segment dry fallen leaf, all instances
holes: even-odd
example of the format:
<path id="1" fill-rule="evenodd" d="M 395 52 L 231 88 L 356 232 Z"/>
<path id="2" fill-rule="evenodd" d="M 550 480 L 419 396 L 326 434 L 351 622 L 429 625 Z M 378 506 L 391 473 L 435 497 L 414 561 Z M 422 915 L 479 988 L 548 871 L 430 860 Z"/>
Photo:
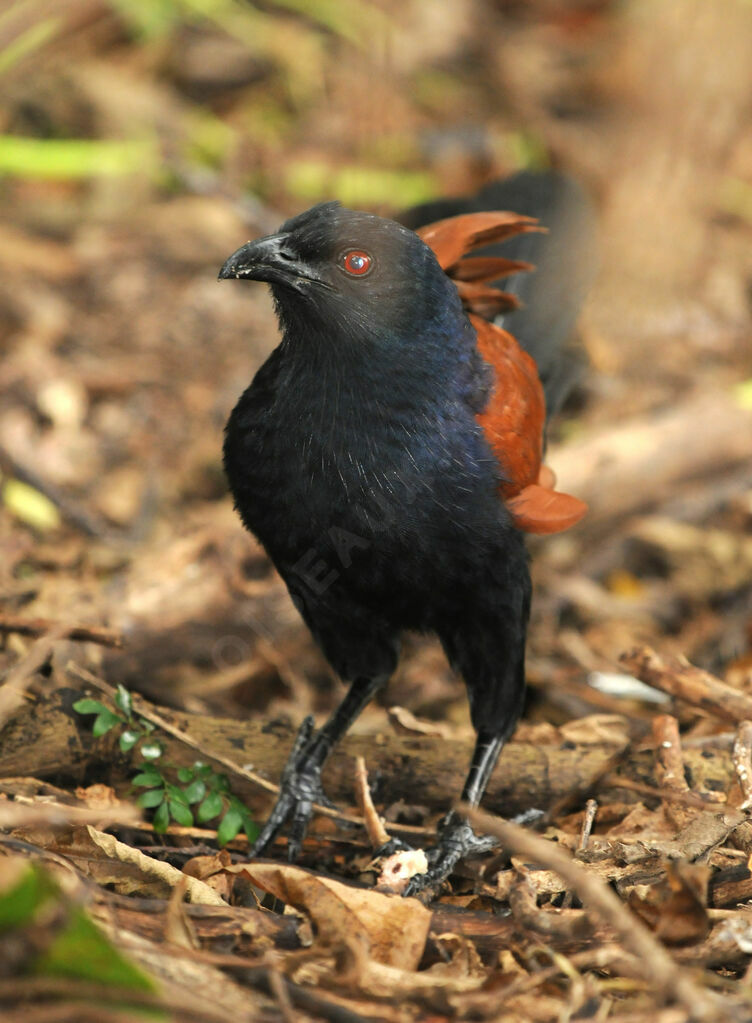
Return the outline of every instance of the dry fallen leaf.
<path id="1" fill-rule="evenodd" d="M 641 917 L 665 944 L 675 946 L 693 944 L 703 940 L 709 931 L 710 924 L 707 912 L 707 888 L 710 870 L 707 864 L 680 862 L 666 862 L 666 875 L 656 884 L 639 886 L 630 892 L 627 901 L 634 912 Z"/>
<path id="2" fill-rule="evenodd" d="M 83 801 L 87 807 L 94 809 L 109 809 L 113 807 L 122 805 L 120 800 L 111 787 L 103 784 L 98 783 L 85 787 L 78 787 L 75 793 L 77 798 Z"/>
<path id="3" fill-rule="evenodd" d="M 187 876 L 181 871 L 167 863 L 157 860 L 122 842 L 88 825 L 86 830 L 94 844 L 100 848 L 108 857 L 135 866 L 146 875 L 155 875 L 173 888 Z M 228 904 L 205 882 L 192 877 L 188 877 L 186 888 L 189 899 L 192 903 L 224 906 Z"/>
<path id="4" fill-rule="evenodd" d="M 313 874 L 301 868 L 285 864 L 251 863 L 227 867 L 228 872 L 245 874 L 256 885 L 310 916 L 317 935 L 317 942 L 322 948 L 337 950 L 357 943 L 375 963 L 415 970 L 422 956 L 431 920 L 431 912 L 417 900 L 388 895 L 369 889 L 355 888 L 334 880 Z"/>

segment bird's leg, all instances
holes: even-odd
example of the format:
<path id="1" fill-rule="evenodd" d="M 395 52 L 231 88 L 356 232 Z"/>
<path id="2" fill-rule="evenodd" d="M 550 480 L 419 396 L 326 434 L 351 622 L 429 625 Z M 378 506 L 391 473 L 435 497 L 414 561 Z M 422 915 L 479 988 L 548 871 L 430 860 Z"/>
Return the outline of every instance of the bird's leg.
<path id="1" fill-rule="evenodd" d="M 324 794 L 321 785 L 321 769 L 329 753 L 377 691 L 386 684 L 389 676 L 378 676 L 371 678 L 358 678 L 353 681 L 344 699 L 321 729 L 316 733 L 312 716 L 308 716 L 300 727 L 281 777 L 279 795 L 269 817 L 250 851 L 252 857 L 266 850 L 283 826 L 289 821 L 288 859 L 292 862 L 299 856 L 307 828 L 313 813 L 313 804 L 333 806 Z"/>
<path id="2" fill-rule="evenodd" d="M 495 838 L 476 835 L 465 818 L 455 810 L 450 810 L 439 824 L 437 844 L 426 852 L 429 870 L 412 878 L 405 891 L 406 896 L 415 895 L 427 889 L 433 889 L 446 879 L 460 860 L 468 856 L 479 855 L 493 850 L 499 844 Z M 502 734 L 479 733 L 467 778 L 462 793 L 462 801 L 476 807 L 481 799 L 505 741 L 506 736 Z"/>

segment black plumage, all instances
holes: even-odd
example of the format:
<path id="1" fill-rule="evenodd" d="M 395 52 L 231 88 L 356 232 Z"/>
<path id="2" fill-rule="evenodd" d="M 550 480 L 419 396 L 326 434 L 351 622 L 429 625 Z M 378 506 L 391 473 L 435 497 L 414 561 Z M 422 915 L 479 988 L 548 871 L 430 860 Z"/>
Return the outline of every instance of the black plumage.
<path id="1" fill-rule="evenodd" d="M 308 627 L 337 673 L 351 686 L 341 707 L 317 734 L 307 722 L 285 771 L 280 798 L 255 847 L 263 850 L 286 821 L 290 822 L 290 856 L 298 853 L 313 802 L 323 802 L 319 770 L 332 745 L 394 671 L 404 629 L 436 632 L 452 664 L 465 680 L 478 741 L 463 797 L 478 802 L 503 744 L 520 716 L 524 690 L 524 652 L 531 591 L 525 544 L 498 492 L 504 473 L 476 418 L 488 401 L 492 379 L 454 285 L 416 234 L 395 222 L 326 203 L 286 222 L 277 234 L 242 247 L 227 262 L 219 275 L 270 282 L 283 338 L 240 399 L 227 424 L 223 457 L 231 489 L 244 524 L 262 541 Z M 453 813 L 444 822 L 428 874 L 414 880 L 411 891 L 444 878 L 461 854 L 488 847 Z M 566 339 L 562 329 L 552 340 L 537 334 L 531 344 L 553 380 Z M 569 334 L 574 313 L 569 307 L 560 311 Z M 539 297 L 533 288 L 525 296 L 530 305 Z"/>

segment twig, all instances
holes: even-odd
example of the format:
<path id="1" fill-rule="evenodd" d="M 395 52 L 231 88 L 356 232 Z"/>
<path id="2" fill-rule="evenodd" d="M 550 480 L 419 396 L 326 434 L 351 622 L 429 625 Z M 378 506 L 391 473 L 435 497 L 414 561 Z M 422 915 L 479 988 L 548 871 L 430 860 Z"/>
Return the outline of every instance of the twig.
<path id="1" fill-rule="evenodd" d="M 746 720 L 740 723 L 733 747 L 732 760 L 736 770 L 738 783 L 742 794 L 742 801 L 739 808 L 746 811 L 752 807 L 752 721 Z"/>
<path id="2" fill-rule="evenodd" d="M 57 635 L 61 638 L 91 642 L 110 647 L 121 648 L 125 642 L 121 633 L 113 629 L 99 626 L 69 626 L 44 618 L 27 618 L 5 614 L 0 614 L 0 633 L 8 634 L 12 633 L 36 637 L 44 635 L 55 629 Z"/>
<path id="3" fill-rule="evenodd" d="M 587 800 L 584 813 L 579 842 L 577 848 L 577 853 L 583 853 L 587 848 L 598 807 L 597 801 L 591 798 Z"/>
<path id="4" fill-rule="evenodd" d="M 0 729 L 12 717 L 24 701 L 25 694 L 37 671 L 47 662 L 55 643 L 62 635 L 61 628 L 47 632 L 33 644 L 29 650 L 10 670 L 0 686 Z"/>
<path id="5" fill-rule="evenodd" d="M 681 742 L 676 718 L 670 715 L 658 715 L 653 720 L 652 731 L 655 744 L 656 760 L 655 772 L 658 785 L 677 792 L 689 792 L 684 773 L 684 766 L 681 753 Z"/>
<path id="6" fill-rule="evenodd" d="M 602 945 L 601 947 L 574 954 L 568 959 L 572 966 L 581 971 L 604 970 L 626 972 L 639 971 L 639 965 L 629 961 L 623 950 L 614 945 Z M 506 1005 L 514 998 L 533 990 L 563 973 L 561 961 L 557 959 L 552 966 L 546 967 L 531 975 L 527 974 L 511 982 L 504 990 L 504 997 Z M 551 955 L 551 950 L 546 951 Z"/>
<path id="7" fill-rule="evenodd" d="M 626 908 L 612 890 L 594 873 L 586 869 L 555 844 L 518 826 L 461 803 L 459 809 L 479 832 L 498 837 L 509 852 L 521 856 L 557 873 L 569 887 L 574 889 L 584 907 L 614 930 L 619 936 L 627 950 L 639 958 L 643 965 L 645 975 L 666 997 L 676 999 L 688 1010 L 693 1019 L 714 1023 L 719 1017 L 721 1006 L 695 979 L 676 963 L 643 923 Z"/>
<path id="8" fill-rule="evenodd" d="M 269 966 L 267 973 L 267 977 L 269 989 L 276 1001 L 279 1007 L 281 1015 L 285 1023 L 299 1023 L 299 1019 L 293 1006 L 288 989 L 285 983 L 285 979 L 277 968 Z"/>
<path id="9" fill-rule="evenodd" d="M 598 807 L 597 801 L 591 798 L 587 800 L 583 817 L 578 845 L 575 851 L 575 856 L 579 856 L 586 851 L 597 811 Z M 561 905 L 561 909 L 571 909 L 573 901 L 573 892 L 569 888 L 565 893 Z"/>
<path id="10" fill-rule="evenodd" d="M 708 672 L 691 664 L 685 658 L 661 656 L 648 646 L 634 649 L 621 655 L 620 662 L 642 681 L 707 712 L 719 718 L 736 722 L 752 719 L 752 697 L 728 685 Z"/>
<path id="11" fill-rule="evenodd" d="M 674 793 L 687 794 L 689 790 L 684 774 L 684 768 L 678 722 L 675 717 L 666 714 L 656 716 L 653 721 L 652 730 L 655 747 L 655 770 L 656 780 L 663 790 Z M 694 816 L 686 805 L 667 798 L 664 802 L 664 812 L 675 826 L 681 830 Z"/>
<path id="12" fill-rule="evenodd" d="M 138 808 L 131 804 L 123 804 L 119 806 L 96 808 L 35 800 L 23 801 L 17 797 L 14 801 L 6 800 L 0 801 L 0 829 L 9 829 L 45 825 L 49 827 L 91 824 L 100 828 L 115 825 L 139 825 L 141 814 Z"/>
<path id="13" fill-rule="evenodd" d="M 369 840 L 373 849 L 376 850 L 389 843 L 390 837 L 375 809 L 369 789 L 367 771 L 364 757 L 356 756 L 355 789 L 356 801 L 362 815 Z"/>
<path id="14" fill-rule="evenodd" d="M 667 789 L 659 789 L 638 781 L 612 774 L 605 777 L 602 782 L 602 787 L 609 787 L 629 790 L 652 797 L 660 801 L 668 801 L 695 808 L 709 810 L 717 810 L 723 801 L 719 800 L 718 802 L 691 792 L 680 792 Z"/>

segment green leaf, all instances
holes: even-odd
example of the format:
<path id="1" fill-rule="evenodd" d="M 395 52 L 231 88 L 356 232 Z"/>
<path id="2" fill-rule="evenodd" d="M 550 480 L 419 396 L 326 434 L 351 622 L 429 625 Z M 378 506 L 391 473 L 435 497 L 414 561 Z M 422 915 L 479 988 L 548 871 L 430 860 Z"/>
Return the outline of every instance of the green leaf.
<path id="1" fill-rule="evenodd" d="M 167 783 L 165 789 L 171 800 L 179 803 L 187 807 L 188 803 L 187 797 L 182 789 L 175 785 Z"/>
<path id="2" fill-rule="evenodd" d="M 153 808 L 159 806 L 165 798 L 163 788 L 153 788 L 141 793 L 136 800 L 136 804 L 143 808 Z"/>
<path id="3" fill-rule="evenodd" d="M 83 715 L 92 714 L 99 714 L 109 710 L 101 701 L 88 698 L 83 698 L 73 703 L 73 709 L 78 713 Z"/>
<path id="4" fill-rule="evenodd" d="M 253 844 L 260 833 L 260 828 L 250 816 L 244 820 L 243 830 L 248 839 L 249 843 Z"/>
<path id="5" fill-rule="evenodd" d="M 190 809 L 184 804 L 170 799 L 169 804 L 169 808 L 172 818 L 180 825 L 186 827 L 191 827 L 194 823 L 193 815 Z"/>
<path id="6" fill-rule="evenodd" d="M 206 793 L 206 784 L 200 779 L 196 779 L 184 789 L 184 794 L 189 804 L 194 804 L 203 799 Z"/>
<path id="7" fill-rule="evenodd" d="M 117 692 L 115 698 L 115 704 L 126 716 L 130 718 L 132 714 L 132 698 L 130 692 L 120 683 L 117 688 Z"/>
<path id="8" fill-rule="evenodd" d="M 153 825 L 155 832 L 160 833 L 166 832 L 169 825 L 169 810 L 167 801 L 163 801 L 157 810 L 153 819 Z"/>
<path id="9" fill-rule="evenodd" d="M 120 716 L 109 710 L 106 709 L 98 715 L 93 724 L 92 729 L 92 733 L 94 737 L 101 737 L 119 724 L 125 724 L 124 720 Z"/>
<path id="10" fill-rule="evenodd" d="M 161 757 L 163 753 L 163 747 L 158 741 L 154 740 L 143 744 L 140 748 L 140 753 L 145 760 L 155 760 Z"/>
<path id="11" fill-rule="evenodd" d="M 155 730 L 156 726 L 151 722 L 143 718 L 139 718 L 138 723 L 142 730 L 146 734 L 151 734 Z"/>
<path id="12" fill-rule="evenodd" d="M 236 809 L 231 808 L 224 815 L 217 830 L 217 840 L 219 845 L 223 846 L 236 837 L 243 826 L 243 821 L 242 816 Z"/>
<path id="13" fill-rule="evenodd" d="M 153 980 L 122 956 L 118 950 L 91 921 L 81 908 L 74 907 L 66 924 L 53 938 L 34 966 L 35 973 L 42 975 L 85 979 L 104 985 L 141 991 L 156 992 L 156 986 Z"/>
<path id="14" fill-rule="evenodd" d="M 121 735 L 119 739 L 119 746 L 122 752 L 128 752 L 134 747 L 139 740 L 140 734 L 130 729 L 126 729 Z"/>
<path id="15" fill-rule="evenodd" d="M 204 823 L 216 817 L 222 812 L 224 804 L 221 796 L 216 792 L 212 792 L 203 799 L 197 811 L 197 818 L 200 823 Z"/>
<path id="16" fill-rule="evenodd" d="M 132 780 L 132 784 L 136 786 L 147 787 L 163 786 L 163 779 L 160 773 L 152 769 L 147 770 L 135 776 Z"/>
<path id="17" fill-rule="evenodd" d="M 183 767 L 178 770 L 177 775 L 179 781 L 184 784 L 192 781 L 194 777 L 194 773 L 193 769 L 187 767 Z"/>
<path id="18" fill-rule="evenodd" d="M 230 791 L 230 786 L 228 778 L 225 774 L 216 774 L 213 779 L 212 786 L 216 791 L 226 793 Z"/>

